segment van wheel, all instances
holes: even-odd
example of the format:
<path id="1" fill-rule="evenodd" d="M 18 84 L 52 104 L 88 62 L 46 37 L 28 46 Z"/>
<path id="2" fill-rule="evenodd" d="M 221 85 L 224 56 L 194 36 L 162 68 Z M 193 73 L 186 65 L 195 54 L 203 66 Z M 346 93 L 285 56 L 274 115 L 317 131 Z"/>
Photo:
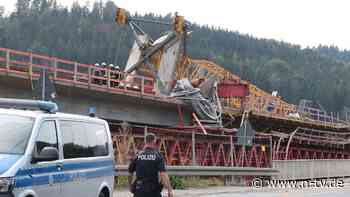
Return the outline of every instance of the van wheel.
<path id="1" fill-rule="evenodd" d="M 109 189 L 106 187 L 104 188 L 103 188 L 98 197 L 110 197 Z"/>
<path id="2" fill-rule="evenodd" d="M 106 197 L 105 193 L 103 192 L 102 191 L 99 195 L 99 197 Z"/>

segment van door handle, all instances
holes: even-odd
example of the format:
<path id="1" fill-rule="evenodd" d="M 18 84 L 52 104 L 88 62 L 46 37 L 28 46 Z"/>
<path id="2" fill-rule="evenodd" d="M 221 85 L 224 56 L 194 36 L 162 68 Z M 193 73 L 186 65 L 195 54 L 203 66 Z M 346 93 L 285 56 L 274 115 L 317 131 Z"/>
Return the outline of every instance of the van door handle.
<path id="1" fill-rule="evenodd" d="M 63 167 L 63 163 L 58 163 L 56 164 L 59 171 L 61 171 Z"/>

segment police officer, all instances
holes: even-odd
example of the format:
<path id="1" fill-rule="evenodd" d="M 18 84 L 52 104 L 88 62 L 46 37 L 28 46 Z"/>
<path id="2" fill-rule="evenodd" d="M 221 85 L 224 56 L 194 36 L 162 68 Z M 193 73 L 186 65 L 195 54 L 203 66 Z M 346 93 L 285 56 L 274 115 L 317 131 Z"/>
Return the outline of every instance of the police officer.
<path id="1" fill-rule="evenodd" d="M 161 197 L 162 185 L 168 190 L 168 197 L 173 197 L 173 193 L 169 178 L 166 172 L 164 159 L 156 147 L 156 142 L 157 140 L 155 134 L 151 133 L 148 133 L 145 138 L 146 143 L 142 151 L 138 153 L 134 159 L 129 166 L 129 184 L 130 190 L 134 195 L 134 197 Z M 133 181 L 133 175 L 136 171 L 136 180 Z M 161 183 L 159 181 L 159 175 L 160 179 Z"/>
<path id="2" fill-rule="evenodd" d="M 100 70 L 101 74 L 101 77 L 106 78 L 107 78 L 107 64 L 104 62 L 102 62 L 101 65 L 101 67 L 104 69 Z M 100 85 L 107 85 L 107 80 L 102 80 L 102 84 Z"/>

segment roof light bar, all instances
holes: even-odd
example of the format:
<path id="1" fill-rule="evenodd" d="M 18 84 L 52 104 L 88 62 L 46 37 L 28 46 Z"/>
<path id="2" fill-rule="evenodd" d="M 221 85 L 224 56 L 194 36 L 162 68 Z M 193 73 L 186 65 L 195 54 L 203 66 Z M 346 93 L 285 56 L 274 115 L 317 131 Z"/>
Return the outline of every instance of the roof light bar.
<path id="1" fill-rule="evenodd" d="M 18 99 L 12 99 L 0 98 L 0 107 L 11 108 L 18 108 L 33 109 L 37 109 L 50 113 L 54 113 L 58 111 L 58 107 L 56 103 L 51 102 L 47 101 L 32 100 Z"/>

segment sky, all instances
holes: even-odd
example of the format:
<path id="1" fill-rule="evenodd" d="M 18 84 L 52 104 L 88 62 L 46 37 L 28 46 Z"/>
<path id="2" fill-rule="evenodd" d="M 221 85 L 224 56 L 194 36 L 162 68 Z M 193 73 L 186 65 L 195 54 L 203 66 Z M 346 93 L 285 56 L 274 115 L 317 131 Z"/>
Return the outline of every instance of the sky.
<path id="1" fill-rule="evenodd" d="M 274 39 L 300 45 L 303 47 L 323 45 L 335 45 L 342 49 L 350 49 L 350 28 L 349 24 L 350 14 L 350 0 L 200 0 L 113 0 L 118 7 L 123 7 L 131 12 L 146 13 L 150 12 L 163 15 L 176 12 L 184 16 L 189 21 L 204 25 L 216 26 L 261 38 Z M 0 5 L 5 6 L 7 13 L 13 10 L 16 0 L 0 0 Z M 59 4 L 66 6 L 70 6 L 74 0 L 57 0 Z M 75 0 L 84 5 L 89 1 L 91 6 L 94 0 Z"/>

